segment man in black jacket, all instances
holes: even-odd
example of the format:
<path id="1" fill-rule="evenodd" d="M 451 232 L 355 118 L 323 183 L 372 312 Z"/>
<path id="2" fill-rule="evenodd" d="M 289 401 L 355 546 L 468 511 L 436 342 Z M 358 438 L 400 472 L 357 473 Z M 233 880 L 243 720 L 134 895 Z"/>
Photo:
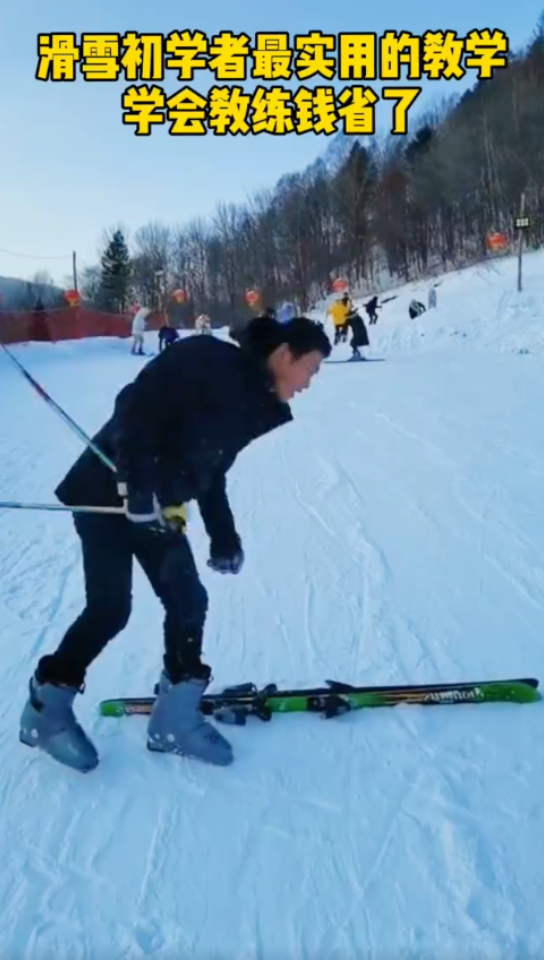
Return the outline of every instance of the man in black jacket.
<path id="1" fill-rule="evenodd" d="M 171 346 L 152 361 L 117 396 L 112 417 L 93 439 L 95 443 L 116 465 L 117 476 L 88 448 L 77 460 L 55 492 L 64 505 L 124 506 L 124 515 L 74 514 L 74 523 L 82 545 L 87 606 L 66 633 L 55 653 L 43 656 L 30 683 L 30 695 L 21 717 L 20 740 L 30 746 L 38 746 L 62 763 L 86 773 L 98 764 L 98 752 L 75 718 L 72 702 L 83 687 L 87 669 L 108 643 L 124 629 L 130 616 L 133 559 L 137 559 L 164 608 L 164 664 L 157 697 L 148 728 L 148 747 L 154 751 L 194 756 L 211 763 L 225 765 L 233 761 L 231 746 L 203 716 L 199 705 L 212 673 L 202 661 L 202 643 L 208 603 L 185 532 L 184 504 L 196 500 L 210 541 L 210 568 L 221 573 L 239 573 L 245 557 L 226 492 L 226 475 L 238 455 L 250 442 L 293 420 L 288 401 L 307 386 L 332 348 L 322 327 L 301 316 L 284 325 L 258 318 L 245 330 L 239 347 L 215 338 L 191 337 Z"/>
<path id="2" fill-rule="evenodd" d="M 378 319 L 377 309 L 379 309 L 378 304 L 378 298 L 379 297 L 375 296 L 365 305 L 365 309 L 369 318 L 370 324 L 376 324 Z"/>

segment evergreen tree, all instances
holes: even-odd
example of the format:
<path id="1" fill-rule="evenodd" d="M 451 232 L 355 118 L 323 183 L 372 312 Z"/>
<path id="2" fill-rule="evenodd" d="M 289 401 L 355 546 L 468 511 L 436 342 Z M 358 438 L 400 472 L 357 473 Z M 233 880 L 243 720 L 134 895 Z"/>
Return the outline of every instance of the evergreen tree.
<path id="1" fill-rule="evenodd" d="M 100 307 L 105 310 L 122 313 L 126 312 L 129 302 L 131 272 L 132 274 L 130 256 L 124 236 L 121 230 L 116 230 L 106 247 L 101 258 L 100 284 L 98 298 Z"/>

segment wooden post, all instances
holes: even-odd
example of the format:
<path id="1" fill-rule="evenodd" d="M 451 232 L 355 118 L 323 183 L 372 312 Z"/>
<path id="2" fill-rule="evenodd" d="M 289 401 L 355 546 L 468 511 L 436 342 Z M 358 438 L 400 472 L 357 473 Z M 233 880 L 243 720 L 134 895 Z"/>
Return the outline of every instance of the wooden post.
<path id="1" fill-rule="evenodd" d="M 522 261 L 523 241 L 524 227 L 520 224 L 519 228 L 518 249 L 518 292 L 521 292 L 522 288 Z M 525 215 L 525 193 L 522 191 L 520 206 L 520 221 L 522 221 Z"/>

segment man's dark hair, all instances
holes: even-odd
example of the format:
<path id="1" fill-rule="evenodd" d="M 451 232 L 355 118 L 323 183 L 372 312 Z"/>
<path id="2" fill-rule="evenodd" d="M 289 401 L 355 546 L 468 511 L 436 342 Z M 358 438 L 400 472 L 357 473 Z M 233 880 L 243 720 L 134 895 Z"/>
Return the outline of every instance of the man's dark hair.
<path id="1" fill-rule="evenodd" d="M 284 344 L 288 345 L 291 352 L 297 359 L 315 350 L 321 353 L 324 358 L 329 357 L 332 349 L 323 325 L 301 315 L 292 319 L 286 323 L 282 324 L 270 318 L 258 317 L 251 321 L 244 330 L 240 340 L 240 346 L 262 359 L 266 359 L 275 349 Z"/>

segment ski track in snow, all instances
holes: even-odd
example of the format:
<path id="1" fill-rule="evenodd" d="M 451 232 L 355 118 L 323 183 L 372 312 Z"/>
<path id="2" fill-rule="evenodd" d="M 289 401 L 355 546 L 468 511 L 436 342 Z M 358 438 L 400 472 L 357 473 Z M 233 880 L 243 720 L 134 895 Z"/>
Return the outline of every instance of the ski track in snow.
<path id="1" fill-rule="evenodd" d="M 135 570 L 134 613 L 126 630 L 94 665 L 76 709 L 101 752 L 101 766 L 89 777 L 79 777 L 18 744 L 17 725 L 35 659 L 53 647 L 83 604 L 79 547 L 67 515 L 0 511 L 0 619 L 3 641 L 0 712 L 1 806 L 0 954 L 11 960 L 41 960 L 68 955 L 74 960 L 231 960 L 284 960 L 458 960 L 540 960 L 544 953 L 544 874 L 539 853 L 544 825 L 544 714 L 540 706 L 501 705 L 370 710 L 327 721 L 302 714 L 225 730 L 235 747 L 236 763 L 227 770 L 208 769 L 190 761 L 151 755 L 145 748 L 145 718 L 112 721 L 96 716 L 101 697 L 149 692 L 160 670 L 162 611 L 139 570 Z M 439 309 L 410 323 L 405 316 L 413 285 L 385 308 L 373 333 L 373 350 L 386 364 L 325 366 L 311 391 L 294 402 L 295 422 L 243 452 L 229 479 L 231 499 L 246 549 L 246 565 L 238 578 L 215 577 L 206 567 L 207 541 L 196 509 L 189 533 L 211 602 L 206 652 L 218 686 L 245 681 L 307 686 L 338 678 L 357 683 L 406 683 L 521 675 L 544 676 L 544 513 L 542 509 L 542 321 L 535 293 L 511 294 L 514 266 L 447 277 L 439 289 Z M 17 421 L 0 420 L 0 497 L 45 501 L 81 447 L 0 355 L 3 406 L 17 408 Z M 126 342 L 100 342 L 17 348 L 31 370 L 90 432 L 108 417 L 114 395 L 144 361 L 128 356 Z M 541 256 L 527 259 L 526 283 L 543 294 Z"/>

